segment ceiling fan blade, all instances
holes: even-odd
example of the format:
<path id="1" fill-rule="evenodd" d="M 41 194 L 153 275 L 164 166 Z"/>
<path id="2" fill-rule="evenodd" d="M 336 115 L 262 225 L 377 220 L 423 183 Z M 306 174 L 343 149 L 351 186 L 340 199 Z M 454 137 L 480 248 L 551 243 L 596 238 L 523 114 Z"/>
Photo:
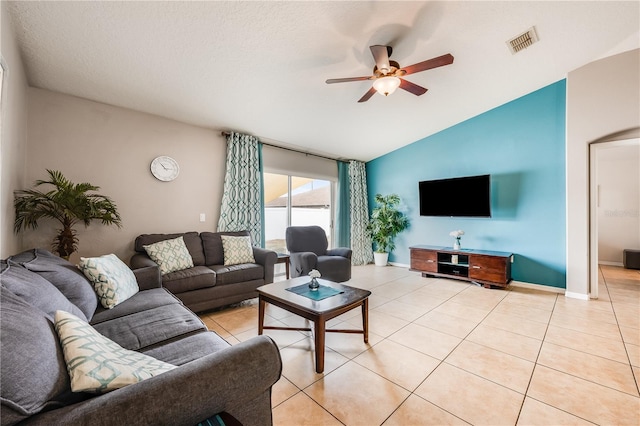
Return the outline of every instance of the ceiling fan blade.
<path id="1" fill-rule="evenodd" d="M 428 89 L 425 88 L 408 81 L 401 78 L 400 81 L 400 88 L 405 90 L 417 96 L 419 96 L 427 92 Z"/>
<path id="2" fill-rule="evenodd" d="M 357 101 L 360 103 L 365 102 L 369 100 L 376 92 L 376 89 L 372 87 L 371 87 L 360 100 Z"/>
<path id="3" fill-rule="evenodd" d="M 326 84 L 340 83 L 345 82 L 360 81 L 369 80 L 373 78 L 369 76 L 367 77 L 358 77 L 346 78 L 332 79 L 328 79 L 326 80 Z"/>
<path id="4" fill-rule="evenodd" d="M 387 74 L 391 69 L 389 62 L 390 51 L 391 49 L 390 47 L 381 45 L 369 46 L 375 61 L 377 69 L 383 74 Z"/>
<path id="5" fill-rule="evenodd" d="M 407 75 L 446 65 L 453 63 L 454 57 L 450 54 L 446 54 L 439 57 L 433 58 L 401 69 L 404 73 L 404 75 Z"/>

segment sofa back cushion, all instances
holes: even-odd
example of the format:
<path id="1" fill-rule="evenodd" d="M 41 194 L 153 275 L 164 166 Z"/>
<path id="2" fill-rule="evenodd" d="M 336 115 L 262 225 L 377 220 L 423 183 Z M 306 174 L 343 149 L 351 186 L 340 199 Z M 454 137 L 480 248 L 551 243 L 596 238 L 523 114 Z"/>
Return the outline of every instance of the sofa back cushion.
<path id="1" fill-rule="evenodd" d="M 290 253 L 303 252 L 312 252 L 319 256 L 323 256 L 327 254 L 328 242 L 325 230 L 318 226 L 291 226 L 286 229 L 285 236 L 287 248 Z"/>
<path id="2" fill-rule="evenodd" d="M 201 239 L 197 232 L 185 232 L 187 233 L 165 234 L 143 234 L 137 237 L 135 241 L 135 251 L 137 252 L 146 254 L 144 247 L 146 245 L 150 245 L 161 241 L 173 239 L 182 236 L 185 244 L 192 258 L 194 266 L 201 266 L 205 265 L 205 256 Z"/>
<path id="3" fill-rule="evenodd" d="M 30 305 L 41 310 L 49 319 L 53 321 L 54 315 L 57 310 L 64 310 L 82 318 L 86 318 L 82 311 L 70 301 L 52 284 L 44 278 L 36 273 L 28 270 L 22 266 L 9 261 L 0 275 L 0 280 L 3 286 Z"/>
<path id="4" fill-rule="evenodd" d="M 56 287 L 64 296 L 81 310 L 86 318 L 90 321 L 95 312 L 98 304 L 98 297 L 91 284 L 77 266 L 63 259 L 44 249 L 37 248 L 33 250 L 34 255 L 34 259 L 22 264 L 25 268 L 40 275 Z"/>
<path id="5" fill-rule="evenodd" d="M 9 260 L 14 263 L 23 264 L 30 261 L 34 260 L 36 257 L 36 251 L 33 249 L 29 249 L 17 254 L 11 256 L 6 260 L 9 261 Z"/>
<path id="6" fill-rule="evenodd" d="M 200 235 L 204 249 L 205 261 L 205 265 L 224 265 L 224 252 L 222 242 L 221 235 L 236 236 L 249 236 L 248 231 L 240 231 L 236 232 L 202 232 Z"/>
<path id="7" fill-rule="evenodd" d="M 0 389 L 2 408 L 2 424 L 11 424 L 46 409 L 69 404 L 84 399 L 85 395 L 72 393 L 64 359 L 53 324 L 43 312 L 27 303 L 3 286 L 0 290 L 0 356 L 2 360 L 0 367 Z"/>

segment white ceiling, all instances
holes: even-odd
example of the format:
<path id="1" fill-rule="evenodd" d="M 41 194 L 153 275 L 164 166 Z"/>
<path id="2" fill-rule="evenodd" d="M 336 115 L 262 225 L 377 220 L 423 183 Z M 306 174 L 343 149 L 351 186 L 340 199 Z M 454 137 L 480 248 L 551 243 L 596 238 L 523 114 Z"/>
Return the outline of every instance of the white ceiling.
<path id="1" fill-rule="evenodd" d="M 242 131 L 260 137 L 263 141 L 335 157 L 368 161 L 566 77 L 568 72 L 600 58 L 640 47 L 640 2 L 587 1 L 501 2 L 336 2 L 330 1 L 284 2 L 102 2 L 17 2 L 8 4 L 30 85 L 154 114 L 213 129 Z M 370 81 L 326 85 L 325 79 L 371 75 L 374 62 L 368 47 L 374 44 L 392 45 L 394 58 L 402 67 L 451 52 L 455 59 L 454 64 L 408 76 L 408 80 L 430 89 L 420 98 L 400 89 L 387 98 L 375 94 L 366 104 L 356 102 L 370 87 Z M 534 25 L 541 41 L 513 56 L 504 42 Z"/>

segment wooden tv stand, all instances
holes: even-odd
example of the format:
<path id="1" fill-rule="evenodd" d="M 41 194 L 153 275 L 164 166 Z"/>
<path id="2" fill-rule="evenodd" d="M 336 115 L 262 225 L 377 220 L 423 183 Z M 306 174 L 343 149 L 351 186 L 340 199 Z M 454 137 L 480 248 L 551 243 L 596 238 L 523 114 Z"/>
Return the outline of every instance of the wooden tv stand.
<path id="1" fill-rule="evenodd" d="M 417 245 L 410 248 L 410 270 L 421 272 L 423 277 L 432 276 L 450 278 L 474 282 L 483 285 L 486 289 L 493 286 L 505 288 L 511 280 L 511 264 L 513 260 L 513 254 L 505 252 L 463 249 L 459 250 L 439 246 Z"/>

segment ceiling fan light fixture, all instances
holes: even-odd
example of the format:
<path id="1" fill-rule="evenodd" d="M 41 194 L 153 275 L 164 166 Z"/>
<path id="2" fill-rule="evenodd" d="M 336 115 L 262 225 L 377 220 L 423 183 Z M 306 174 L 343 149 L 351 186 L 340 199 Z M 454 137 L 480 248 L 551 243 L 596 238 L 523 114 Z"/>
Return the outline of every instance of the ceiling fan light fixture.
<path id="1" fill-rule="evenodd" d="M 393 76 L 387 76 L 381 77 L 376 79 L 373 84 L 373 88 L 380 94 L 386 96 L 393 93 L 401 84 L 400 78 Z"/>

